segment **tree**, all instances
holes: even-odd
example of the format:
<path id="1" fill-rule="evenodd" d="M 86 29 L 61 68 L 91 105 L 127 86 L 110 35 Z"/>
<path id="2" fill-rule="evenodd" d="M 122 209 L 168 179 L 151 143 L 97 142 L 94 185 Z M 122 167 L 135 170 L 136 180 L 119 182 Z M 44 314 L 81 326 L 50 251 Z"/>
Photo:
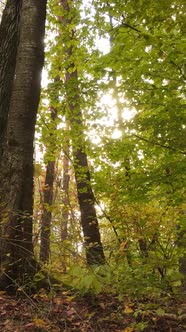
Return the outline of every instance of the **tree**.
<path id="1" fill-rule="evenodd" d="M 0 285 L 1 289 L 9 287 L 16 288 L 20 285 L 24 285 L 27 279 L 31 278 L 35 271 L 36 265 L 33 256 L 32 231 L 33 199 L 33 145 L 36 116 L 40 93 L 40 87 L 41 73 L 44 58 L 43 53 L 44 45 L 43 41 L 44 37 L 46 8 L 46 0 L 24 0 L 22 4 L 20 23 L 20 37 L 16 61 L 15 76 L 12 89 L 6 137 L 6 148 L 3 152 L 0 168 L 0 174 L 1 185 L 0 192 L 1 206 L 3 206 L 3 213 L 1 216 L 3 232 L 2 237 L 1 255 L 3 267 L 2 266 Z"/>
<path id="2" fill-rule="evenodd" d="M 42 204 L 43 204 L 43 212 L 41 220 L 40 254 L 40 260 L 45 263 L 49 263 L 50 251 L 50 238 L 52 218 L 52 210 L 51 212 L 53 201 L 53 191 L 55 176 L 55 162 L 56 158 L 55 153 L 56 149 L 55 144 L 54 132 L 56 128 L 56 124 L 55 122 L 57 115 L 57 110 L 51 106 L 50 108 L 51 118 L 50 125 L 54 128 L 51 128 L 51 132 L 48 136 L 49 144 L 48 142 L 47 151 L 45 155 L 45 160 L 48 157 L 46 169 L 46 172 L 44 188 L 44 196 Z M 46 155 L 48 151 L 48 156 Z"/>
<path id="3" fill-rule="evenodd" d="M 91 187 L 90 176 L 86 151 L 86 147 L 83 129 L 83 119 L 81 107 L 81 93 L 78 81 L 79 79 L 77 67 L 77 62 L 73 60 L 73 56 L 77 58 L 77 50 L 76 46 L 77 40 L 75 34 L 75 30 L 79 14 L 72 2 L 65 1 L 61 0 L 59 5 L 56 6 L 58 15 L 57 19 L 58 23 L 59 34 L 57 38 L 62 45 L 61 55 L 65 61 L 58 68 L 59 76 L 64 77 L 64 95 L 63 104 L 65 108 L 65 113 L 66 119 L 70 128 L 70 138 L 72 146 L 73 164 L 76 181 L 78 198 L 81 216 L 81 223 L 83 231 L 86 251 L 87 262 L 89 265 L 96 264 L 103 264 L 105 261 L 103 250 L 101 242 L 97 217 L 95 207 L 95 198 Z"/>
<path id="4" fill-rule="evenodd" d="M 19 30 L 20 12 L 22 4 L 22 0 L 18 0 L 14 1 L 8 0 L 4 9 L 1 23 L 0 28 L 0 38 L 1 42 L 0 47 L 0 105 L 0 160 L 2 155 L 3 149 L 3 143 L 5 139 L 5 135 L 6 131 L 8 115 L 9 110 L 11 93 L 15 70 L 17 49 L 18 44 L 19 40 Z"/>
<path id="5" fill-rule="evenodd" d="M 62 187 L 62 202 L 61 221 L 61 238 L 62 246 L 68 238 L 68 227 L 70 215 L 70 200 L 69 195 L 70 175 L 70 164 L 69 160 L 70 146 L 69 137 L 67 137 L 63 149 L 64 153 L 62 162 L 63 166 Z M 65 258 L 66 254 L 66 250 L 65 245 L 62 251 L 63 256 L 62 261 L 63 270 L 66 271 L 66 260 Z M 66 124 L 65 132 L 66 130 L 68 134 L 69 133 L 69 129 L 67 125 Z"/>
<path id="6" fill-rule="evenodd" d="M 161 251 L 161 261 L 158 271 L 166 270 L 178 272 L 179 250 L 183 253 L 185 249 L 183 218 L 179 216 L 178 209 L 184 210 L 185 197 L 185 145 L 184 136 L 185 128 L 184 103 L 184 84 L 185 76 L 183 62 L 183 20 L 184 6 L 183 1 L 155 2 L 141 1 L 136 9 L 136 4 L 132 1 L 103 1 L 94 3 L 97 32 L 102 38 L 109 36 L 113 43 L 105 55 L 100 53 L 95 66 L 96 71 L 95 78 L 100 73 L 100 79 L 99 86 L 106 95 L 113 94 L 115 99 L 119 96 L 120 121 L 115 120 L 114 125 L 120 133 L 119 139 L 112 139 L 113 127 L 109 128 L 97 151 L 104 159 L 104 164 L 97 158 L 95 166 L 101 170 L 95 172 L 95 191 L 105 203 L 120 235 L 125 234 L 120 230 L 129 228 L 128 241 L 134 235 L 136 239 L 139 235 L 137 246 L 132 250 L 134 241 L 130 248 L 129 241 L 127 245 L 131 253 L 143 251 L 144 256 L 148 254 L 146 248 L 152 255 L 152 247 L 156 255 Z M 157 213 L 156 225 L 159 231 L 145 236 L 145 231 L 139 236 L 140 224 L 144 222 L 147 227 L 145 214 L 151 204 Z M 139 229 L 134 232 L 133 225 L 129 225 L 125 216 L 128 210 L 133 210 L 132 215 L 136 220 L 134 202 L 144 209 L 139 221 Z M 124 116 L 131 109 L 135 112 L 133 117 L 129 122 Z M 180 227 L 181 240 L 177 249 L 175 243 L 180 236 L 175 230 Z M 184 271 L 184 257 L 181 261 L 180 271 Z M 117 112 L 116 107 L 118 103 L 116 99 L 116 105 L 112 106 L 112 112 Z M 110 17 L 112 17 L 113 27 L 109 25 Z M 105 105 L 109 113 L 109 104 Z M 170 217 L 174 210 L 174 217 Z M 158 223 L 162 223 L 159 229 Z M 155 264 L 158 265 L 158 258 Z"/>

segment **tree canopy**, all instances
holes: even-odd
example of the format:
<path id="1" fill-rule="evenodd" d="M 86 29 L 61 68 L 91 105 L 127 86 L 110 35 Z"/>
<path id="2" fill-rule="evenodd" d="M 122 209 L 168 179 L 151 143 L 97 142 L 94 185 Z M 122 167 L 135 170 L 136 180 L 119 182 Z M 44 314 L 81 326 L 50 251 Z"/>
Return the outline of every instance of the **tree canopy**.
<path id="1" fill-rule="evenodd" d="M 3 185 L 0 190 L 1 242 L 1 262 L 0 289 L 7 289 L 7 280 L 17 288 L 30 289 L 41 287 L 52 287 L 53 281 L 46 281 L 48 277 L 59 285 L 63 283 L 82 294 L 97 294 L 108 293 L 119 294 L 120 298 L 157 298 L 164 295 L 176 296 L 186 289 L 185 223 L 186 205 L 185 199 L 186 177 L 186 139 L 185 84 L 186 80 L 185 65 L 185 2 L 181 0 L 158 1 L 106 0 L 99 1 L 89 0 L 48 0 L 46 9 L 46 1 L 17 0 L 14 4 L 7 0 L 5 8 L 1 3 L 2 18 L 0 28 L 1 43 L 0 48 L 0 179 Z M 45 45 L 45 61 L 43 67 L 43 41 Z M 19 247 L 18 254 L 15 253 L 15 247 Z M 31 273 L 29 265 L 35 266 Z M 42 84 L 40 85 L 42 67 Z M 1 276 L 6 276 L 6 281 Z"/>

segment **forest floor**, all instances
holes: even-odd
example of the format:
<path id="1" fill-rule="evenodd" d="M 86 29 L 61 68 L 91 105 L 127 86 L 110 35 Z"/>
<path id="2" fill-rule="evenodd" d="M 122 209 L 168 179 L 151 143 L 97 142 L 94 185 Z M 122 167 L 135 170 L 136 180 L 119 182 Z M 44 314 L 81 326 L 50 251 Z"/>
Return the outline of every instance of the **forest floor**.
<path id="1" fill-rule="evenodd" d="M 101 294 L 95 297 L 89 296 L 75 296 L 72 292 L 66 291 L 62 291 L 54 296 L 48 295 L 41 289 L 39 293 L 30 297 L 15 297 L 7 295 L 5 292 L 0 292 L 0 331 L 5 332 L 17 332 L 36 331 L 45 332 L 49 331 L 56 332 L 60 331 L 67 332 L 73 331 L 80 332 L 133 332 L 137 331 L 154 332 L 182 332 L 186 330 L 186 304 L 173 298 L 154 300 L 150 299 L 136 300 L 131 300 L 127 297 L 119 301 L 118 296 L 111 294 Z"/>

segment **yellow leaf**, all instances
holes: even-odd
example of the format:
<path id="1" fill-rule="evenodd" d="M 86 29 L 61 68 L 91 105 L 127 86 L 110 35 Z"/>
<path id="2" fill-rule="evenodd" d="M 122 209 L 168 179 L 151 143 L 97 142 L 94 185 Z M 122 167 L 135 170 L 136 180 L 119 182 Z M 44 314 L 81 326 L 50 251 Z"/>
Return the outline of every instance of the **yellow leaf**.
<path id="1" fill-rule="evenodd" d="M 118 249 L 123 250 L 126 248 L 126 247 L 128 243 L 128 240 L 125 241 L 124 241 L 120 244 L 120 248 Z"/>
<path id="2" fill-rule="evenodd" d="M 129 327 L 126 328 L 122 331 L 125 332 L 130 332 L 134 331 L 133 328 Z"/>
<path id="3" fill-rule="evenodd" d="M 66 298 L 66 302 L 72 302 L 70 301 L 74 300 L 75 296 L 69 296 Z"/>
<path id="4" fill-rule="evenodd" d="M 126 304 L 124 311 L 125 314 L 129 314 L 134 312 L 134 310 L 130 307 L 127 305 Z"/>
<path id="5" fill-rule="evenodd" d="M 0 291 L 0 295 L 5 295 L 6 293 L 6 291 Z"/>
<path id="6" fill-rule="evenodd" d="M 44 328 L 49 325 L 48 324 L 46 321 L 45 321 L 41 319 L 37 318 L 35 319 L 34 320 L 35 326 L 40 328 Z"/>
<path id="7" fill-rule="evenodd" d="M 59 306 L 59 304 L 60 306 L 63 302 L 62 298 L 58 297 L 57 296 L 54 300 L 54 303 Z"/>

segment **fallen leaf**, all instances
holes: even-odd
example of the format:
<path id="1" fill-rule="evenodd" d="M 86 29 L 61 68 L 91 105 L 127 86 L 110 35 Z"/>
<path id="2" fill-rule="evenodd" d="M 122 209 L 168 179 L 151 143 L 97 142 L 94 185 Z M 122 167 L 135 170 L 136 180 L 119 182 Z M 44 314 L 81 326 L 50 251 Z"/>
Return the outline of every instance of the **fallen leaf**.
<path id="1" fill-rule="evenodd" d="M 159 315 L 160 316 L 165 314 L 165 310 L 160 308 L 159 307 L 156 311 L 157 315 Z"/>
<path id="2" fill-rule="evenodd" d="M 29 323 L 25 325 L 24 324 L 24 328 L 29 329 L 35 327 L 35 323 L 31 322 L 32 323 Z"/>
<path id="3" fill-rule="evenodd" d="M 63 302 L 62 298 L 58 297 L 57 297 L 55 299 L 54 297 L 54 302 L 56 305 L 60 305 L 64 303 Z"/>
<path id="4" fill-rule="evenodd" d="M 42 328 L 46 328 L 44 327 L 48 326 L 48 322 L 45 321 L 39 318 L 36 318 L 34 321 L 36 327 Z"/>
<path id="5" fill-rule="evenodd" d="M 99 303 L 99 305 L 104 311 L 105 309 L 105 304 L 103 303 Z"/>
<path id="6" fill-rule="evenodd" d="M 133 332 L 134 331 L 132 327 L 128 327 L 124 329 L 123 332 Z"/>
<path id="7" fill-rule="evenodd" d="M 69 296 L 66 298 L 66 302 L 70 302 L 76 297 L 74 296 Z"/>
<path id="8" fill-rule="evenodd" d="M 73 308 L 66 311 L 67 315 L 68 316 L 72 316 L 74 313 L 74 309 Z"/>
<path id="9" fill-rule="evenodd" d="M 130 307 L 127 305 L 126 304 L 124 311 L 125 314 L 129 314 L 134 312 L 134 310 Z"/>
<path id="10" fill-rule="evenodd" d="M 121 243 L 120 246 L 119 250 L 124 250 L 126 247 L 128 243 L 128 241 L 125 241 Z"/>
<path id="11" fill-rule="evenodd" d="M 6 316 L 7 312 L 8 311 L 1 311 L 0 316 Z"/>

